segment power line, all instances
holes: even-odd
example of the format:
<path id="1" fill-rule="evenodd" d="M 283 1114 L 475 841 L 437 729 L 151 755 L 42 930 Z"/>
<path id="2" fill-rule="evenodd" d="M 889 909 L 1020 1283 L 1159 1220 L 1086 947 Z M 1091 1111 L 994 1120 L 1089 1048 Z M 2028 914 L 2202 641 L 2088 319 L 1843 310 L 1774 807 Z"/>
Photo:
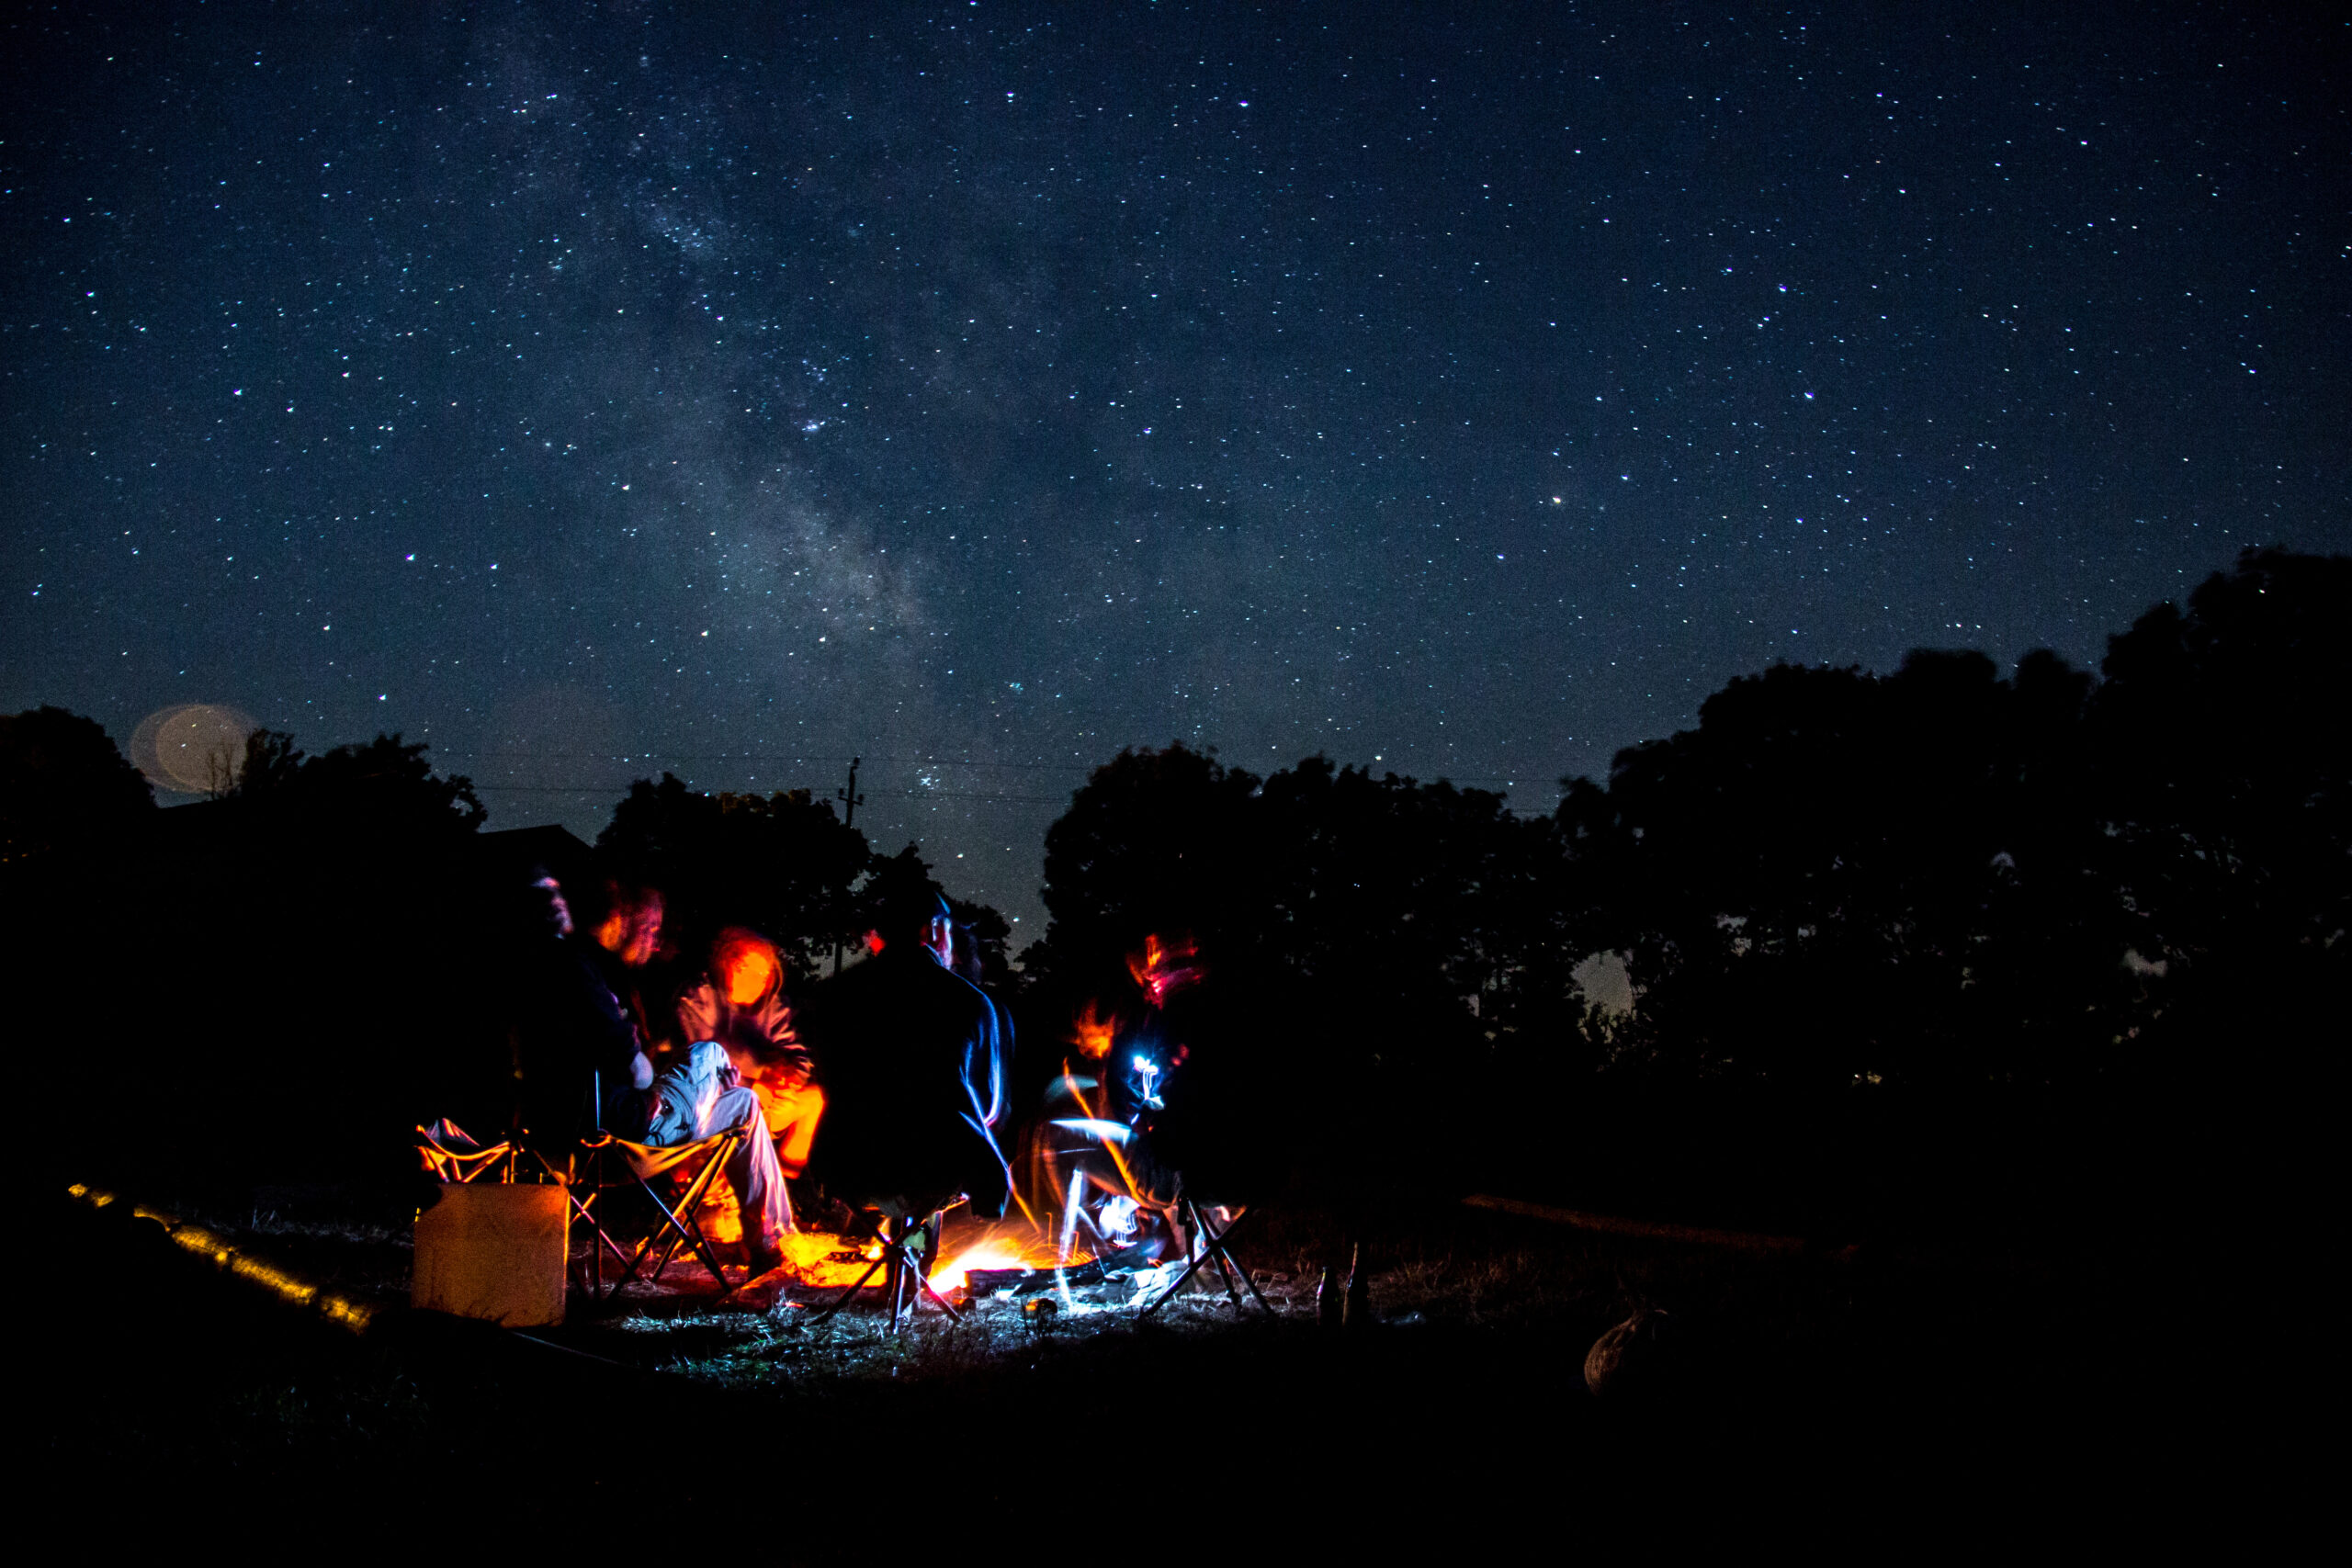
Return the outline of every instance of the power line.
<path id="1" fill-rule="evenodd" d="M 656 752 L 624 754 L 546 751 L 468 751 L 435 750 L 435 755 L 452 758 L 581 761 L 700 762 L 730 761 L 818 763 L 840 764 L 855 760 L 845 756 L 791 755 L 777 753 L 687 753 Z M 968 761 L 950 759 L 882 756 L 863 760 L 922 767 L 988 768 L 1005 770 L 1091 773 L 1098 764 L 1073 763 L 1068 764 Z"/>
<path id="2" fill-rule="evenodd" d="M 791 755 L 777 753 L 684 753 L 654 752 L 626 754 L 539 751 L 488 751 L 436 750 L 438 756 L 454 758 L 572 761 L 700 762 L 747 761 L 767 763 L 789 762 L 842 764 L 854 760 L 848 756 Z M 880 756 L 863 760 L 919 767 L 992 769 L 1093 773 L 1102 764 L 1071 763 L 986 762 L 948 759 Z M 1442 773 L 1417 781 L 1424 784 L 1451 783 L 1458 785 L 1518 787 L 1519 780 L 1499 775 L 1469 775 Z"/>
<path id="3" fill-rule="evenodd" d="M 924 789 L 910 789 L 900 791 L 884 791 L 884 795 L 915 798 L 983 800 L 1007 803 L 1068 806 L 1069 796 L 1024 796 L 985 792 L 967 792 Z M 481 792 L 614 795 L 627 794 L 631 784 L 595 786 L 565 786 L 503 784 L 473 781 L 472 787 Z"/>

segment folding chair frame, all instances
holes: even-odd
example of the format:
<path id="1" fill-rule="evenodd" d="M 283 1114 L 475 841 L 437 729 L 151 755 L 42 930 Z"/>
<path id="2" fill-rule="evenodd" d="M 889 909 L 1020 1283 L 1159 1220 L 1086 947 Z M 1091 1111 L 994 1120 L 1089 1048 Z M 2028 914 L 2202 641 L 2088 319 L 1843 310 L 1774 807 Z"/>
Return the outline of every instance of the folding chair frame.
<path id="1" fill-rule="evenodd" d="M 902 1310 L 907 1320 L 911 1321 L 923 1295 L 929 1295 L 954 1321 L 962 1322 L 962 1314 L 930 1283 L 910 1241 L 917 1232 L 929 1232 L 934 1254 L 944 1235 L 944 1208 L 920 1223 L 902 1217 L 888 1217 L 880 1238 L 884 1251 L 871 1261 L 857 1280 L 808 1323 L 811 1326 L 830 1320 L 860 1293 L 877 1269 L 888 1268 L 886 1281 L 890 1309 L 889 1332 L 894 1335 L 899 1330 Z"/>
<path id="2" fill-rule="evenodd" d="M 498 1179 L 504 1184 L 514 1181 L 518 1151 L 511 1140 L 469 1149 L 457 1149 L 440 1142 L 432 1130 L 418 1124 L 416 1148 L 426 1168 L 446 1182 L 459 1184 L 469 1183 L 503 1163 L 504 1168 Z"/>
<path id="3" fill-rule="evenodd" d="M 566 1155 L 561 1170 L 543 1149 L 532 1148 L 527 1152 L 552 1183 L 564 1189 L 575 1227 L 584 1224 L 593 1239 L 587 1258 L 588 1280 L 591 1298 L 601 1303 L 617 1292 L 627 1276 L 609 1292 L 603 1289 L 604 1253 L 607 1250 L 627 1269 L 632 1257 L 605 1229 L 594 1212 L 603 1189 L 593 1179 L 587 1184 L 588 1196 L 583 1200 L 580 1195 L 581 1183 L 575 1179 L 579 1154 L 586 1152 L 587 1145 Z M 591 1175 L 594 1172 L 592 1155 Z"/>
<path id="4" fill-rule="evenodd" d="M 543 1152 L 532 1151 L 543 1169 L 565 1188 L 575 1222 L 585 1224 L 592 1237 L 587 1262 L 590 1296 L 600 1304 L 608 1301 L 640 1275 L 648 1257 L 660 1245 L 660 1255 L 644 1277 L 657 1283 L 682 1248 L 690 1248 L 725 1294 L 734 1289 L 699 1223 L 697 1212 L 709 1189 L 750 1129 L 741 1125 L 665 1152 L 678 1156 L 668 1168 L 676 1169 L 699 1156 L 703 1161 L 674 1204 L 662 1196 L 630 1159 L 628 1145 L 602 1131 L 582 1141 L 576 1153 L 586 1156 L 588 1180 L 581 1182 L 569 1171 L 559 1171 Z M 629 1181 L 650 1200 L 661 1222 L 630 1250 L 611 1236 L 595 1212 L 600 1201 L 608 1190 L 628 1190 L 628 1184 L 608 1179 L 615 1160 L 628 1172 Z M 607 1250 L 621 1266 L 621 1275 L 607 1287 L 605 1280 L 605 1256 Z"/>
<path id="5" fill-rule="evenodd" d="M 1204 1264 L 1214 1263 L 1224 1282 L 1226 1292 L 1237 1313 L 1243 1307 L 1235 1281 L 1237 1277 L 1269 1316 L 1276 1315 L 1249 1274 L 1229 1252 L 1229 1238 L 1248 1212 L 1235 1217 L 1220 1233 L 1210 1226 L 1199 1204 L 1186 1195 L 1178 1199 L 1178 1208 L 1188 1220 L 1190 1234 L 1197 1239 L 1188 1267 L 1175 1281 L 1143 1308 L 1140 1315 L 1148 1316 L 1184 1289 Z"/>

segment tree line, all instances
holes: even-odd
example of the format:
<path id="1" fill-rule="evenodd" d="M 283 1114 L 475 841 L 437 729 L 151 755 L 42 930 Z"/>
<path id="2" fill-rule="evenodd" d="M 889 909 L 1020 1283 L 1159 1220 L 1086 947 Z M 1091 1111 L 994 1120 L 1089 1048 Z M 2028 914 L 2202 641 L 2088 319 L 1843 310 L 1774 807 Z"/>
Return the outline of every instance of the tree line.
<path id="1" fill-rule="evenodd" d="M 1183 745 L 1125 750 L 1096 769 L 1045 837 L 1046 934 L 1013 960 L 1002 916 L 978 903 L 956 906 L 980 942 L 988 982 L 1015 999 L 1026 1050 L 1051 1057 L 1086 1001 L 1115 989 L 1147 936 L 1193 943 L 1213 976 L 1264 1002 L 1257 1066 L 1297 1094 L 1342 1079 L 1472 1118 L 1509 1111 L 1534 1087 L 1638 1086 L 1667 1094 L 1747 1084 L 1814 1096 L 1941 1095 L 2303 1071 L 2322 1048 L 2352 898 L 2352 735 L 2341 715 L 2352 677 L 2352 558 L 2261 550 L 2114 635 L 2096 673 L 2039 650 L 2005 673 L 1980 652 L 1917 650 L 1891 673 L 1784 664 L 1734 680 L 1704 702 L 1692 728 L 1619 752 L 1605 779 L 1566 778 L 1550 812 L 1514 814 L 1501 795 L 1313 758 L 1261 776 Z M 465 777 L 435 773 L 424 747 L 390 735 L 308 756 L 285 734 L 255 732 L 232 784 L 195 813 L 166 811 L 96 723 L 45 707 L 0 719 L 0 865 L 17 908 L 57 912 L 40 961 L 61 975 L 100 964 L 86 933 L 153 910 L 169 916 L 141 974 L 250 1021 L 254 987 L 334 964 L 337 944 L 383 954 L 414 989 L 498 933 L 461 906 L 490 896 L 461 868 L 486 815 Z M 885 855 L 810 792 L 704 793 L 669 776 L 634 783 L 596 840 L 600 874 L 662 888 L 683 942 L 736 923 L 770 934 L 806 979 L 865 931 L 869 900 L 899 878 L 938 885 L 915 846 Z M 1623 965 L 1633 1006 L 1603 1007 L 1578 981 L 1602 953 Z M 335 1014 L 342 979 L 300 986 L 302 1010 Z M 389 1021 L 362 1029 L 382 1060 L 415 1053 Z M 175 1003 L 178 1029 L 209 1027 Z"/>
<path id="2" fill-rule="evenodd" d="M 1703 703 L 1693 728 L 1620 751 L 1605 780 L 1568 777 L 1548 816 L 1514 817 L 1500 795 L 1312 759 L 1263 778 L 1182 746 L 1126 752 L 1097 770 L 1046 835 L 1045 898 L 1053 922 L 1023 964 L 1031 984 L 1076 998 L 1109 982 L 1146 931 L 1190 933 L 1215 962 L 1277 979 L 1320 1025 L 1319 1061 L 1423 1074 L 1504 1066 L 1657 1083 L 1764 1082 L 1810 1090 L 2078 1085 L 2214 1063 L 2215 1032 L 2245 1043 L 2235 1061 L 2301 1059 L 2312 1050 L 2325 987 L 2343 976 L 2352 883 L 2352 732 L 2342 714 L 2352 682 L 2352 558 L 2259 550 L 2112 637 L 2098 675 L 2040 649 L 2006 675 L 1982 652 L 1917 650 L 1893 673 L 1782 664 L 1732 682 Z M 1600 1007 L 1578 982 L 1578 965 L 1616 953 L 1634 991 L 1631 1011 Z"/>

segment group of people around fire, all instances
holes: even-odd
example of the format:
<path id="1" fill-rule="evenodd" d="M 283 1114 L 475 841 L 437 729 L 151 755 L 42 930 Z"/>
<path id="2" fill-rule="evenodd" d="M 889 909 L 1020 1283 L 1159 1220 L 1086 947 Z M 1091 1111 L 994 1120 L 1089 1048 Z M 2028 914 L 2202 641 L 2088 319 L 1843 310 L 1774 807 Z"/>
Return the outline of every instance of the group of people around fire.
<path id="1" fill-rule="evenodd" d="M 853 1209 L 922 1213 L 959 1197 L 981 1218 L 999 1218 L 1027 1186 L 1050 1211 L 1068 1247 L 1082 1224 L 1090 1249 L 1132 1241 L 1139 1219 L 1172 1195 L 1151 1155 L 1148 1125 L 1171 1067 L 1148 1019 L 1090 1006 L 1070 1035 L 1071 1051 L 1016 1145 L 1010 1089 L 1014 1030 L 1010 1009 L 983 987 L 971 931 L 927 884 L 893 889 L 880 899 L 864 957 L 795 998 L 784 951 L 763 934 L 738 925 L 718 930 L 699 953 L 678 954 L 664 940 L 665 901 L 658 889 L 602 879 L 575 887 L 538 870 L 530 880 L 532 963 L 512 1032 L 515 1133 L 551 1145 L 601 1134 L 660 1149 L 747 1127 L 724 1171 L 741 1221 L 742 1248 L 754 1276 L 783 1261 L 785 1236 L 803 1226 L 793 1198 L 820 1229 L 843 1229 Z M 1148 1016 L 1195 972 L 1155 940 L 1134 971 Z"/>

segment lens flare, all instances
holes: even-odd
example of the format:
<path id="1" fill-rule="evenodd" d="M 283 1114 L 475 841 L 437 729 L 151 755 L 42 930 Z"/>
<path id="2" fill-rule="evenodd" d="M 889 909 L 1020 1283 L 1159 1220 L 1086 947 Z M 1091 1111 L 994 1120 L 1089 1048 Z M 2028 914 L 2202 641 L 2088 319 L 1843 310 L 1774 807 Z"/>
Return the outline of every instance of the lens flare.
<path id="1" fill-rule="evenodd" d="M 154 784 L 182 795 L 220 795 L 234 784 L 243 763 L 246 739 L 258 726 L 249 716 L 227 705 L 199 703 L 173 705 L 150 715 L 135 728 L 130 750 L 130 761 Z"/>

